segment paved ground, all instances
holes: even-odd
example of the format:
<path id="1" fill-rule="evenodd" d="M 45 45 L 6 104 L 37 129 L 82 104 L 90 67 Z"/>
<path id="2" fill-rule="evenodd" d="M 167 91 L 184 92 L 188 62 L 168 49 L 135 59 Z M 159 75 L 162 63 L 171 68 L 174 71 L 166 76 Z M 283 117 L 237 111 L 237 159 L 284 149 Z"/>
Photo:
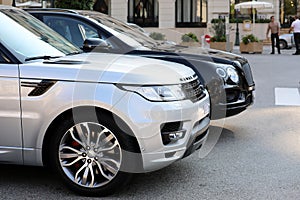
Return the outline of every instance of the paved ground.
<path id="1" fill-rule="evenodd" d="M 226 200 L 241 199 L 300 199 L 300 133 L 299 129 L 300 119 L 300 107 L 296 105 L 284 106 L 275 105 L 275 88 L 299 88 L 300 75 L 300 56 L 292 56 L 293 50 L 282 51 L 282 55 L 269 55 L 269 47 L 265 47 L 264 53 L 260 55 L 244 54 L 250 61 L 257 87 L 255 105 L 245 112 L 237 116 L 227 119 L 218 142 L 211 152 L 205 158 L 200 158 L 202 154 L 197 153 L 162 170 L 151 173 L 138 175 L 129 186 L 119 193 L 109 198 L 114 199 L 218 199 Z M 88 199 L 83 197 L 79 197 L 65 189 L 61 183 L 45 169 L 34 167 L 0 166 L 0 199 Z M 215 129 L 222 125 L 223 121 L 214 121 Z M 209 136 L 211 141 L 214 136 L 218 136 L 218 132 Z"/>

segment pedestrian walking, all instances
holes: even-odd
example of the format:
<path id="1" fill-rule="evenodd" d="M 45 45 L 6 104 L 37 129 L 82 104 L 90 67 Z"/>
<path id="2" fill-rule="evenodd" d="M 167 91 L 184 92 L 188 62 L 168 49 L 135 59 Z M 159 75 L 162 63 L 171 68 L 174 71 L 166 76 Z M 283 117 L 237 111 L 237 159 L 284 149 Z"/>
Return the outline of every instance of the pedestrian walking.
<path id="1" fill-rule="evenodd" d="M 271 38 L 272 46 L 272 50 L 271 54 L 274 54 L 275 52 L 275 39 L 276 41 L 276 47 L 278 51 L 278 54 L 282 54 L 280 52 L 279 40 L 280 30 L 280 26 L 278 22 L 275 22 L 274 16 L 271 16 L 270 20 L 271 20 L 269 24 L 268 25 L 267 34 L 266 32 L 267 39 L 268 37 L 269 31 L 271 31 Z"/>
<path id="2" fill-rule="evenodd" d="M 296 52 L 292 55 L 300 55 L 299 42 L 300 44 L 300 21 L 298 17 L 299 16 L 295 16 L 295 20 L 292 24 L 290 28 L 289 33 L 293 30 L 294 39 L 296 48 Z"/>

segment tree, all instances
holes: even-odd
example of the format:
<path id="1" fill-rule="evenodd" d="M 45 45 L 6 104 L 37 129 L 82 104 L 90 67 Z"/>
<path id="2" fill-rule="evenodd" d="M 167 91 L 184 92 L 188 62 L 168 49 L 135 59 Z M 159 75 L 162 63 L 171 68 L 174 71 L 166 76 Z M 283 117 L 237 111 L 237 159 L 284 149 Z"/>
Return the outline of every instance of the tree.
<path id="1" fill-rule="evenodd" d="M 55 7 L 60 8 L 71 9 L 88 10 L 92 10 L 94 4 L 94 0 L 55 0 Z"/>

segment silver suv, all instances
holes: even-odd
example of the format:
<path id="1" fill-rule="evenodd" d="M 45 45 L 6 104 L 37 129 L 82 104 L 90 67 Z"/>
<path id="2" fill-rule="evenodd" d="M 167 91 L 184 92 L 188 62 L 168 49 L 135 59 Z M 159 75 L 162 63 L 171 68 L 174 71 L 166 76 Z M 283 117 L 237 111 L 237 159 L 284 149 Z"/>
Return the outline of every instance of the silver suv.
<path id="1" fill-rule="evenodd" d="M 128 183 L 133 173 L 148 172 L 162 168 L 190 154 L 201 147 L 205 141 L 208 133 L 210 104 L 208 94 L 192 70 L 182 65 L 168 62 L 138 57 L 113 54 L 84 53 L 35 18 L 21 10 L 15 8 L 0 6 L 0 63 L 0 124 L 1 128 L 0 139 L 0 162 L 8 164 L 41 165 L 50 166 L 72 190 L 85 195 L 107 195 L 117 190 L 122 186 Z"/>

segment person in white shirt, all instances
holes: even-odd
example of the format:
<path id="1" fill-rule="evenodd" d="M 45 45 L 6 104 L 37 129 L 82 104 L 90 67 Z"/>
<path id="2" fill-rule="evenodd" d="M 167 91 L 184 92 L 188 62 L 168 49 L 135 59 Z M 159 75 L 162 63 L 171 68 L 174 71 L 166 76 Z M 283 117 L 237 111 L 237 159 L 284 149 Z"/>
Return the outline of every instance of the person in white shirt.
<path id="1" fill-rule="evenodd" d="M 300 55 L 299 42 L 300 44 L 300 19 L 299 21 L 298 16 L 295 16 L 295 20 L 291 25 L 289 32 L 291 32 L 293 30 L 295 44 L 296 48 L 296 52 L 292 55 Z"/>

